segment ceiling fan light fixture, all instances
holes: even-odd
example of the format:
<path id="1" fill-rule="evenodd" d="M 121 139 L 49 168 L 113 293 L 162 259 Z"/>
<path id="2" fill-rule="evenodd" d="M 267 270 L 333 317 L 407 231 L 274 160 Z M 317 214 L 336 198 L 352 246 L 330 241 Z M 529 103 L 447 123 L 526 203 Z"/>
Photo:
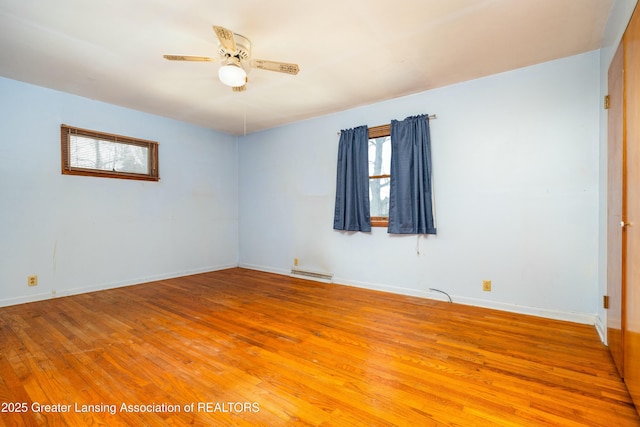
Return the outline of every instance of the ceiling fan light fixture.
<path id="1" fill-rule="evenodd" d="M 227 64 L 220 67 L 218 72 L 220 81 L 224 84 L 231 87 L 236 87 L 243 86 L 246 81 L 247 75 L 243 68 L 238 65 L 234 64 Z"/>
<path id="2" fill-rule="evenodd" d="M 226 28 L 214 25 L 213 28 L 218 40 L 218 52 L 221 65 L 218 71 L 219 80 L 225 85 L 231 87 L 234 92 L 241 92 L 247 90 L 246 85 L 248 81 L 247 72 L 254 68 L 270 71 L 274 71 L 294 75 L 298 74 L 300 68 L 297 64 L 251 58 L 251 42 L 244 36 L 234 33 Z M 205 62 L 217 60 L 209 57 L 188 55 L 163 55 L 165 59 L 173 61 L 194 61 Z"/>

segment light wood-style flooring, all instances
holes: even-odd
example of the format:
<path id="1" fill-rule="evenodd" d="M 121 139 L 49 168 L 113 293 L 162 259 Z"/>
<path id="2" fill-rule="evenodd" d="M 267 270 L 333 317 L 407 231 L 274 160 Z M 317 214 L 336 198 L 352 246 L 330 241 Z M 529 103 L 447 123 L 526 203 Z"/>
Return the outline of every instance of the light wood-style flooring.
<path id="1" fill-rule="evenodd" d="M 242 269 L 221 271 L 15 306 L 0 309 L 0 426 L 44 425 L 141 426 L 283 425 L 326 426 L 640 426 L 640 421 L 607 350 L 600 342 L 594 327 L 312 281 Z"/>

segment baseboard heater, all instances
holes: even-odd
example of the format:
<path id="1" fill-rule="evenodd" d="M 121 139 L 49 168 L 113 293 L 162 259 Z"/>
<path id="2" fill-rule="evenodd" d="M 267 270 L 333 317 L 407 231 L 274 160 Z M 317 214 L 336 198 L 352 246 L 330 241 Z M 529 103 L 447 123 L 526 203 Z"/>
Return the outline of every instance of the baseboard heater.
<path id="1" fill-rule="evenodd" d="M 291 276 L 296 277 L 307 279 L 320 281 L 325 282 L 331 282 L 333 274 L 325 273 L 314 271 L 300 269 L 296 268 L 291 268 Z"/>

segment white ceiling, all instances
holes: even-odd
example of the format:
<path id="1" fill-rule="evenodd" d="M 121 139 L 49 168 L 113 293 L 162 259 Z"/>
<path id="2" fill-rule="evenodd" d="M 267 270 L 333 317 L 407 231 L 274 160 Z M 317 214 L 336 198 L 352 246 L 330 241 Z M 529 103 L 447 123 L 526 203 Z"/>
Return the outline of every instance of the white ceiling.
<path id="1" fill-rule="evenodd" d="M 613 0 L 133 0 L 0 0 L 0 76 L 201 125 L 231 134 L 240 135 L 380 101 L 593 50 L 599 48 Z M 171 62 L 162 58 L 163 54 L 216 56 L 217 40 L 211 26 L 215 23 L 251 39 L 254 58 L 298 63 L 301 69 L 297 76 L 255 69 L 250 72 L 247 92 L 235 93 L 217 80 L 218 63 Z"/>

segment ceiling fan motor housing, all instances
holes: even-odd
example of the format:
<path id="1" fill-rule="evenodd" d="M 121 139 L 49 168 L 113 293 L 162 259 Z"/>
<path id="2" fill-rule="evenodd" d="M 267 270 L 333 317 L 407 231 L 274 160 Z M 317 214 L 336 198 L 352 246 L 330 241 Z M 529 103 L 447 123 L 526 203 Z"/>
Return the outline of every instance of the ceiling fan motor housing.
<path id="1" fill-rule="evenodd" d="M 218 43 L 218 51 L 219 55 L 223 58 L 227 58 L 234 57 L 238 59 L 241 63 L 243 68 L 248 69 L 250 64 L 249 60 L 251 55 L 251 44 L 249 40 L 245 37 L 241 35 L 234 33 L 234 37 L 237 51 L 230 51 L 223 47 L 221 43 Z"/>

